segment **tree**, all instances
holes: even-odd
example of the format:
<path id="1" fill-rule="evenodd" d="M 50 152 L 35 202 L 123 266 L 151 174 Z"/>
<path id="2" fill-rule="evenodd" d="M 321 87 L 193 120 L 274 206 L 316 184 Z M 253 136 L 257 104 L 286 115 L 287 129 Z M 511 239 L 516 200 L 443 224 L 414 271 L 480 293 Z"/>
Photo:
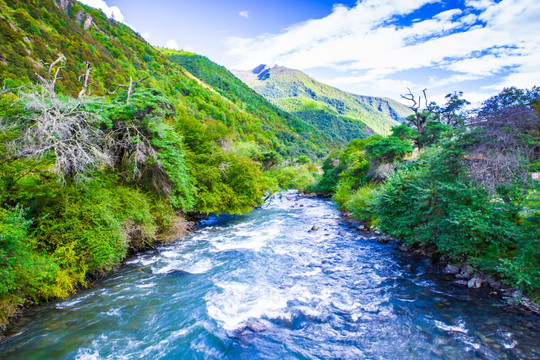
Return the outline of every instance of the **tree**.
<path id="1" fill-rule="evenodd" d="M 460 90 L 460 92 L 455 92 L 445 95 L 446 103 L 442 108 L 436 107 L 435 111 L 437 115 L 438 120 L 442 123 L 452 127 L 465 126 L 465 120 L 467 115 L 464 109 L 465 106 L 470 105 L 470 102 L 462 98 L 463 94 Z"/>
<path id="2" fill-rule="evenodd" d="M 402 124 L 398 126 L 392 127 L 391 132 L 392 132 L 392 136 L 399 138 L 401 140 L 417 140 L 418 136 L 418 132 L 406 124 Z"/>
<path id="3" fill-rule="evenodd" d="M 380 162 L 387 163 L 397 160 L 399 161 L 403 159 L 406 155 L 412 153 L 413 149 L 411 143 L 405 140 L 401 140 L 397 137 L 393 136 L 389 136 L 378 141 L 372 142 L 365 146 L 366 153 L 370 158 L 374 159 L 378 159 Z"/>
<path id="4" fill-rule="evenodd" d="M 426 108 L 421 109 L 421 104 L 422 100 L 421 96 L 418 97 L 418 101 L 416 101 L 415 97 L 409 88 L 409 93 L 401 96 L 402 98 L 414 102 L 409 108 L 415 113 L 408 116 L 406 119 L 411 125 L 415 127 L 418 133 L 419 137 L 422 136 L 426 122 L 432 118 L 433 114 L 436 104 L 432 102 L 428 102 L 426 92 L 427 88 L 422 91 L 424 98 Z M 424 144 L 418 141 L 418 148 L 421 149 Z"/>
<path id="5" fill-rule="evenodd" d="M 110 163 L 110 158 L 105 146 L 105 135 L 101 128 L 101 120 L 98 114 L 86 109 L 87 102 L 66 98 L 58 98 L 52 95 L 48 98 L 38 95 L 34 92 L 20 94 L 20 100 L 25 110 L 17 119 L 17 125 L 20 130 L 20 137 L 12 142 L 17 157 L 41 158 L 52 154 L 55 160 L 54 172 L 62 178 L 71 177 L 78 181 L 85 179 L 87 173 L 98 166 Z"/>
<path id="6" fill-rule="evenodd" d="M 490 192 L 500 191 L 512 184 L 527 184 L 529 175 L 529 164 L 536 161 L 540 158 L 540 115 L 535 106 L 540 98 L 540 92 L 538 86 L 529 91 L 513 87 L 504 89 L 501 93 L 485 101 L 477 116 L 471 120 L 469 125 L 472 130 L 472 140 L 462 146 L 470 152 L 466 158 L 471 176 Z"/>

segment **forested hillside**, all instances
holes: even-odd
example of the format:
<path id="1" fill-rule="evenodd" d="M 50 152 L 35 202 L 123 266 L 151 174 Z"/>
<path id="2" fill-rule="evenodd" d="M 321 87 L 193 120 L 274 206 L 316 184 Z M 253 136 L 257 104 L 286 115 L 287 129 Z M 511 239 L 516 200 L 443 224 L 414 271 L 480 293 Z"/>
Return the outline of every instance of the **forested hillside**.
<path id="1" fill-rule="evenodd" d="M 36 301 L 68 294 L 87 282 L 89 274 L 99 274 L 109 270 L 131 251 L 152 246 L 156 242 L 178 238 L 187 227 L 184 217 L 190 213 L 245 213 L 261 203 L 265 193 L 275 190 L 277 182 L 267 171 L 284 158 L 323 156 L 332 141 L 310 125 L 277 109 L 255 93 L 233 95 L 208 78 L 210 85 L 188 72 L 125 25 L 108 18 L 101 12 L 73 1 L 0 1 L 0 78 L 3 88 L 0 98 L 0 275 L 0 325 L 29 299 Z"/>
<path id="2" fill-rule="evenodd" d="M 391 127 L 398 125 L 398 121 L 404 121 L 406 116 L 410 115 L 410 109 L 394 100 L 354 95 L 316 81 L 300 71 L 278 66 L 271 68 L 265 65 L 261 65 L 250 71 L 233 70 L 234 74 L 257 92 L 282 109 L 295 115 L 344 143 L 356 138 L 365 138 L 373 134 L 388 135 Z"/>
<path id="3" fill-rule="evenodd" d="M 404 249 L 412 249 L 450 266 L 447 272 L 458 276 L 457 285 L 475 287 L 488 283 L 497 291 L 501 290 L 500 280 L 511 286 L 518 302 L 523 294 L 530 296 L 532 300 L 540 303 L 540 183 L 531 176 L 540 170 L 540 90 L 537 86 L 529 90 L 511 87 L 484 102 L 471 117 L 462 109 L 467 103 L 459 93 L 449 94 L 443 107 L 430 104 L 422 109 L 417 105 L 415 114 L 409 117 L 407 123 L 393 128 L 390 136 L 351 141 L 343 151 L 333 151 L 323 164 L 324 175 L 312 189 L 316 192 L 331 194 L 337 205 L 368 226 L 373 226 L 401 241 Z"/>
<path id="4" fill-rule="evenodd" d="M 162 89 L 169 96 L 175 97 L 183 108 L 192 114 L 196 113 L 222 122 L 234 131 L 239 140 L 257 142 L 286 156 L 307 152 L 311 155 L 320 154 L 325 148 L 314 144 L 325 144 L 321 134 L 305 123 L 282 112 L 268 119 L 266 114 L 257 109 L 261 99 L 247 99 L 256 103 L 234 103 L 204 85 L 149 44 L 125 25 L 107 18 L 102 12 L 72 1 L 49 1 L 37 2 L 29 1 L 2 2 L 2 16 L 0 20 L 2 41 L 0 45 L 2 60 L 0 64 L 0 76 L 6 88 L 38 82 L 37 74 L 43 76 L 47 69 L 46 64 L 56 60 L 60 54 L 65 56 L 61 73 L 62 81 L 57 82 L 57 91 L 74 96 L 80 91 L 79 76 L 85 72 L 87 62 L 91 65 L 89 95 L 105 95 L 121 84 L 129 84 L 130 77 L 135 81 L 150 76 L 140 86 Z"/>

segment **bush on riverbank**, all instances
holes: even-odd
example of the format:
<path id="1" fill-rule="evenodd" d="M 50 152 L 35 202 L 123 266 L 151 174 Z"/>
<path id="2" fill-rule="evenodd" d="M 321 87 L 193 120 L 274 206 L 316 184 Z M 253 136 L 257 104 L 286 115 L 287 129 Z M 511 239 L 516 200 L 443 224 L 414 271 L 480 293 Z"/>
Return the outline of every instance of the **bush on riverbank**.
<path id="1" fill-rule="evenodd" d="M 454 127 L 431 124 L 430 140 L 417 157 L 410 157 L 403 163 L 401 151 L 395 151 L 397 140 L 418 142 L 413 131 L 403 138 L 402 125 L 394 130 L 395 141 L 375 140 L 364 148 L 370 163 L 369 175 L 356 176 L 352 181 L 347 174 L 352 162 L 342 154 L 333 154 L 332 166 L 326 166 L 321 185 L 332 190 L 335 202 L 344 210 L 351 212 L 353 216 L 378 227 L 387 234 L 409 243 L 435 246 L 438 252 L 457 262 L 470 263 L 480 270 L 504 279 L 508 284 L 522 288 L 537 297 L 540 291 L 540 204 L 538 197 L 539 185 L 530 181 L 530 172 L 536 171 L 540 152 L 540 110 L 538 106 L 540 97 L 538 87 L 528 91 L 511 88 L 486 101 L 467 127 L 461 122 L 456 122 Z M 440 114 L 433 114 L 432 118 L 441 120 Z M 392 159 L 382 154 L 394 154 Z"/>

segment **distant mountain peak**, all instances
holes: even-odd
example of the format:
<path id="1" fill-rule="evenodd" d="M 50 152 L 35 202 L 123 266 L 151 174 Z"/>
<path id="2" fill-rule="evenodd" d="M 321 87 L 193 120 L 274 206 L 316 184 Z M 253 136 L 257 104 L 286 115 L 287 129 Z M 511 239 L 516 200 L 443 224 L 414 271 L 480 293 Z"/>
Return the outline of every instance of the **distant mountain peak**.
<path id="1" fill-rule="evenodd" d="M 253 69 L 252 68 L 252 73 L 258 75 L 265 71 L 270 69 L 271 68 L 267 65 L 265 64 L 261 64 L 259 65 Z"/>

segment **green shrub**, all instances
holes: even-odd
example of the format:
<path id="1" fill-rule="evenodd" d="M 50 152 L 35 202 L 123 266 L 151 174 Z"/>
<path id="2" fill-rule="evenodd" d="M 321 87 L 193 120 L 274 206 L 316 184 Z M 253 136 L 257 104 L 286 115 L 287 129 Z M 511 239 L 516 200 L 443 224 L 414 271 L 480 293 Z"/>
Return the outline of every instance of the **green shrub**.
<path id="1" fill-rule="evenodd" d="M 57 296 L 62 294 L 56 287 L 56 279 L 59 269 L 45 254 L 36 251 L 36 244 L 30 233 L 30 226 L 32 221 L 25 218 L 26 213 L 20 206 L 10 209 L 0 208 L 0 325 L 6 322 L 8 316 L 12 314 L 18 306 L 24 303 L 26 298 L 30 297 L 36 300 L 44 297 Z"/>
<path id="2" fill-rule="evenodd" d="M 405 140 L 400 140 L 398 137 L 390 136 L 377 141 L 373 142 L 366 145 L 365 147 L 368 157 L 373 158 L 380 159 L 381 162 L 391 162 L 396 160 L 400 161 L 408 154 L 412 153 L 413 149 L 412 145 L 409 141 Z"/>
<path id="3" fill-rule="evenodd" d="M 454 260 L 472 263 L 480 269 L 493 273 L 497 272 L 512 284 L 522 286 L 530 290 L 538 289 L 540 284 L 538 253 L 539 245 L 538 226 L 532 225 L 536 220 L 532 218 L 520 219 L 521 206 L 519 201 L 506 202 L 494 197 L 463 174 L 455 173 L 451 176 L 441 168 L 446 163 L 440 159 L 449 155 L 443 151 L 431 149 L 423 154 L 420 163 L 408 168 L 402 168 L 388 179 L 374 198 L 373 213 L 379 220 L 378 225 L 385 232 L 408 243 L 434 244 L 441 253 L 447 254 Z"/>
<path id="4" fill-rule="evenodd" d="M 303 192 L 308 190 L 311 186 L 315 185 L 317 181 L 315 176 L 318 169 L 311 164 L 307 163 L 302 165 L 294 167 L 295 166 L 290 166 L 282 168 L 278 173 L 277 177 L 279 178 L 279 185 L 284 189 L 288 189 L 290 188 L 299 190 Z"/>
<path id="5" fill-rule="evenodd" d="M 352 191 L 352 187 L 354 183 L 354 179 L 351 177 L 342 177 L 338 183 L 336 190 L 332 198 L 337 205 L 342 209 L 346 210 L 346 204 L 351 200 L 353 189 Z"/>
<path id="6" fill-rule="evenodd" d="M 369 223 L 372 222 L 372 203 L 375 191 L 375 186 L 371 184 L 368 184 L 361 187 L 355 191 L 351 198 L 346 205 L 347 209 L 351 212 L 354 218 L 366 221 Z"/>

